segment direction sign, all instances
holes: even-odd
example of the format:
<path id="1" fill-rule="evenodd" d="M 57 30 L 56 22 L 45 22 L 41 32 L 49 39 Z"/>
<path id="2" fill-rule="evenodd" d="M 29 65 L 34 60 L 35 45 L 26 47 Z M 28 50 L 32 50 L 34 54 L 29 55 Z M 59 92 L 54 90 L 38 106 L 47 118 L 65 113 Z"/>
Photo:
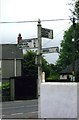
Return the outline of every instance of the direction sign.
<path id="1" fill-rule="evenodd" d="M 41 28 L 41 37 L 50 38 L 48 39 L 53 39 L 53 30 L 45 28 Z"/>
<path id="2" fill-rule="evenodd" d="M 22 45 L 30 49 L 37 48 L 38 48 L 38 39 L 37 38 L 33 38 L 31 39 L 23 39 L 22 41 Z"/>
<path id="3" fill-rule="evenodd" d="M 48 48 L 43 48 L 42 52 L 44 53 L 42 54 L 53 53 L 59 53 L 59 47 L 52 47 Z"/>

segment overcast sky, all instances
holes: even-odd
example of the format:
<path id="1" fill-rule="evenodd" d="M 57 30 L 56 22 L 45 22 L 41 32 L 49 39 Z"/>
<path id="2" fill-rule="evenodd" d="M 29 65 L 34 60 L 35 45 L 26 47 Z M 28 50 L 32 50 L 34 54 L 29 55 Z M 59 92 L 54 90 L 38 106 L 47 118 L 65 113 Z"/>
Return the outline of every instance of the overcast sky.
<path id="1" fill-rule="evenodd" d="M 2 21 L 33 21 L 33 20 L 37 21 L 38 19 L 43 20 L 60 19 L 68 19 L 70 15 L 69 6 L 67 6 L 67 4 L 69 0 L 0 0 L 0 7 L 1 11 L 0 22 Z M 18 33 L 21 33 L 23 38 L 23 39 L 27 38 L 32 38 L 37 37 L 37 23 L 24 23 L 2 24 L 0 23 L 0 43 L 17 43 L 17 39 Z M 44 27 L 49 29 L 53 29 L 54 35 L 54 39 L 52 40 L 46 39 L 42 39 L 43 43 L 43 47 L 52 47 L 59 46 L 63 38 L 63 34 L 66 29 L 71 25 L 70 21 L 66 20 L 68 21 L 61 21 L 43 22 L 41 23 L 43 28 Z M 48 54 L 47 53 L 46 58 L 49 63 L 53 63 L 57 60 L 58 56 L 59 55 L 54 53 L 52 54 Z"/>

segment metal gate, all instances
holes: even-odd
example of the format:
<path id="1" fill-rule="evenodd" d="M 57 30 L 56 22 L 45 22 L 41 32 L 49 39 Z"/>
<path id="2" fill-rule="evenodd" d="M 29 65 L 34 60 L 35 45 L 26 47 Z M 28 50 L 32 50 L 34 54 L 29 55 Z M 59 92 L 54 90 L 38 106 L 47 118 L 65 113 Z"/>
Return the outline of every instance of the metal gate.
<path id="1" fill-rule="evenodd" d="M 15 79 L 15 100 L 19 100 L 32 99 L 37 98 L 37 77 L 33 75 L 29 75 L 31 76 L 17 77 Z"/>

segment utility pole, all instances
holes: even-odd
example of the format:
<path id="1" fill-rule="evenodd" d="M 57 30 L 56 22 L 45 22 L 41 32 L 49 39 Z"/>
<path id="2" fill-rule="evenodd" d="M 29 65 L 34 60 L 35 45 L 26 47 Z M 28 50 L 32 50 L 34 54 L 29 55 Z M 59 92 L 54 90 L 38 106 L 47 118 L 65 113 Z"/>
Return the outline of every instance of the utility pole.
<path id="1" fill-rule="evenodd" d="M 41 51 L 42 49 L 42 45 L 41 32 L 41 22 L 42 21 L 38 20 L 38 26 L 37 24 L 38 28 L 38 118 L 41 118 L 40 114 L 41 116 L 41 108 L 40 95 L 40 87 L 42 79 L 42 55 Z"/>

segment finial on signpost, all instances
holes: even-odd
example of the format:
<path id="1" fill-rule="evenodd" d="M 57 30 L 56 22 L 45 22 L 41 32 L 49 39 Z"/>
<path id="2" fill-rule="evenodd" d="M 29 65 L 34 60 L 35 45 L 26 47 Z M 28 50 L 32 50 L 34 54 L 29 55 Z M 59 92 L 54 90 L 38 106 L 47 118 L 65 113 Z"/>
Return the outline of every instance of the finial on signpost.
<path id="1" fill-rule="evenodd" d="M 42 20 L 38 19 L 38 23 L 40 26 L 41 22 L 41 21 Z"/>

